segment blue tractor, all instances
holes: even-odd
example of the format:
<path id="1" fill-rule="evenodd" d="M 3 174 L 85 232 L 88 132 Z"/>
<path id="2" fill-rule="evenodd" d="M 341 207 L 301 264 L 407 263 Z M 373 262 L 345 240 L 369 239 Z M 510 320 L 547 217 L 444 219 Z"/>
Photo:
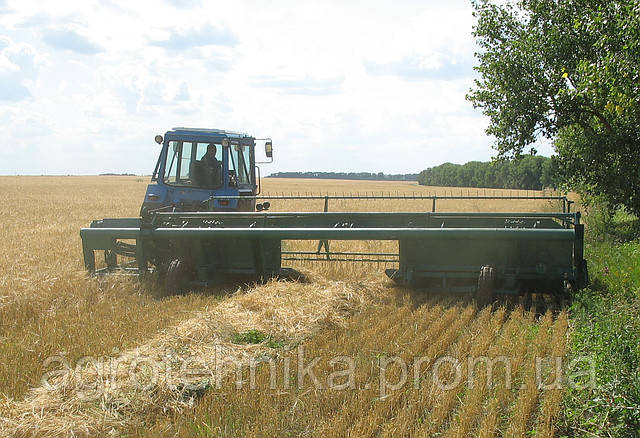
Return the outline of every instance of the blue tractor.
<path id="1" fill-rule="evenodd" d="M 495 294 L 525 295 L 548 293 L 561 298 L 569 288 L 580 288 L 588 283 L 587 265 L 583 257 L 584 226 L 580 222 L 580 213 L 567 211 L 571 201 L 564 197 L 449 196 L 444 199 L 545 199 L 562 201 L 562 212 L 536 213 L 464 212 L 435 212 L 436 196 L 375 196 L 343 195 L 332 199 L 423 199 L 433 201 L 432 212 L 328 212 L 329 196 L 279 196 L 274 199 L 325 199 L 324 212 L 254 212 L 267 209 L 269 203 L 255 204 L 260 188 L 260 173 L 256 165 L 256 141 L 264 141 L 266 155 L 272 162 L 272 143 L 270 139 L 255 139 L 249 135 L 210 129 L 175 128 L 156 138 L 162 149 L 142 206 L 141 217 L 93 220 L 90 227 L 81 230 L 85 266 L 90 273 L 124 272 L 144 276 L 153 272 L 168 294 L 196 287 L 216 285 L 228 280 L 283 277 L 300 278 L 299 272 L 281 265 L 283 261 L 352 261 L 397 263 L 399 268 L 386 271 L 391 278 L 404 284 L 441 291 L 475 293 L 478 302 L 489 303 Z M 398 253 L 329 251 L 328 240 L 381 240 L 398 242 Z M 283 250 L 283 241 L 309 240 L 325 242 L 315 252 Z M 104 263 L 96 264 L 95 251 L 104 252 Z"/>
<path id="2" fill-rule="evenodd" d="M 148 186 L 142 205 L 140 214 L 143 219 L 148 218 L 151 213 L 165 211 L 221 211 L 253 211 L 256 207 L 260 210 L 268 208 L 268 203 L 256 205 L 255 197 L 260 191 L 260 172 L 256 162 L 255 154 L 256 140 L 264 141 L 266 157 L 272 161 L 272 139 L 257 139 L 246 134 L 214 129 L 174 128 L 163 135 L 156 135 L 155 140 L 162 148 L 152 178 L 152 182 Z"/>

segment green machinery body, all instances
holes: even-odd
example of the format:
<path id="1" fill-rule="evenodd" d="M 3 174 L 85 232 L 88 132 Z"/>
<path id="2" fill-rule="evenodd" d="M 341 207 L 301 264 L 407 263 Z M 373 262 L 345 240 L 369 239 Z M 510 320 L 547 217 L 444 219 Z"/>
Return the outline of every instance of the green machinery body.
<path id="1" fill-rule="evenodd" d="M 568 287 L 579 288 L 586 284 L 588 275 L 583 255 L 583 226 L 580 222 L 580 213 L 462 213 L 428 212 L 395 213 L 379 212 L 159 212 L 144 220 L 137 218 L 105 219 L 92 222 L 90 227 L 81 230 L 85 266 L 91 273 L 126 272 L 143 276 L 153 272 L 172 277 L 173 288 L 179 281 L 194 285 L 212 285 L 228 275 L 241 274 L 264 278 L 277 277 L 284 272 L 283 262 L 300 260 L 347 261 L 397 263 L 397 268 L 386 270 L 387 275 L 396 281 L 413 287 L 433 289 L 440 291 L 503 294 L 543 293 L 562 294 Z M 329 240 L 389 240 L 398 242 L 398 253 L 360 252 L 330 252 Z M 320 242 L 317 251 L 284 251 L 282 242 L 288 240 L 312 240 Z M 96 269 L 95 251 L 104 251 L 104 267 Z"/>

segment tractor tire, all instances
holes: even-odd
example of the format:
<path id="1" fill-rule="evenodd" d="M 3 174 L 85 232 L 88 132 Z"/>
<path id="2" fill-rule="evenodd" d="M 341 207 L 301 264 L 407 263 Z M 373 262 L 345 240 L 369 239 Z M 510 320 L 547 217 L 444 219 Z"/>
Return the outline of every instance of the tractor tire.
<path id="1" fill-rule="evenodd" d="M 115 251 L 111 250 L 105 250 L 104 254 L 105 262 L 109 271 L 114 270 L 117 266 L 117 255 Z"/>
<path id="2" fill-rule="evenodd" d="M 579 288 L 583 288 L 587 287 L 590 283 L 590 281 L 588 272 L 587 261 L 583 259 L 580 268 L 580 277 Z"/>
<path id="3" fill-rule="evenodd" d="M 488 266 L 483 266 L 480 271 L 478 279 L 478 285 L 476 293 L 476 301 L 479 307 L 484 307 L 493 303 L 495 287 L 496 277 L 495 268 Z"/>
<path id="4" fill-rule="evenodd" d="M 528 311 L 531 309 L 533 302 L 532 292 L 525 292 L 522 296 L 522 305 L 524 309 L 524 310 Z"/>
<path id="5" fill-rule="evenodd" d="M 188 273 L 189 271 L 185 262 L 180 259 L 174 259 L 168 265 L 164 279 L 165 295 L 179 294 L 184 292 L 188 285 Z"/>
<path id="6" fill-rule="evenodd" d="M 587 264 L 587 260 L 582 260 L 582 262 L 577 269 L 577 278 L 573 281 L 569 282 L 570 289 L 571 295 L 575 292 L 588 286 L 590 282 Z"/>

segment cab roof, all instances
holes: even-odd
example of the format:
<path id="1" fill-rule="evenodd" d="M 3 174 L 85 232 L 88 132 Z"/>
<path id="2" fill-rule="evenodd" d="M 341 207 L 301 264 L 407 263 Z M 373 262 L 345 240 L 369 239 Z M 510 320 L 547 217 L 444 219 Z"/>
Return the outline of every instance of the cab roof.
<path id="1" fill-rule="evenodd" d="M 171 130 L 166 132 L 165 138 L 197 138 L 220 139 L 224 138 L 235 139 L 253 139 L 248 134 L 218 129 L 204 128 L 196 128 L 176 127 Z"/>

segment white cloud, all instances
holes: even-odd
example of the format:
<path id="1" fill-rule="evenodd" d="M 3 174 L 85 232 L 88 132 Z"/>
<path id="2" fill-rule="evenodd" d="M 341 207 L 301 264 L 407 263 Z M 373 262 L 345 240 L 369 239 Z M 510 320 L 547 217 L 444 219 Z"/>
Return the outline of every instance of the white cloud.
<path id="1" fill-rule="evenodd" d="M 472 59 L 458 59 L 437 53 L 427 55 L 407 56 L 395 62 L 383 63 L 379 63 L 368 61 L 364 61 L 368 72 L 374 75 L 395 75 L 410 80 L 444 80 L 449 81 L 464 78 L 470 78 L 474 76 Z"/>
<path id="2" fill-rule="evenodd" d="M 12 118 L 0 118 L 0 130 L 39 120 L 39 143 L 45 138 L 51 160 L 35 161 L 19 147 L 0 172 L 26 172 L 97 173 L 113 171 L 148 173 L 153 169 L 158 151 L 152 137 L 174 126 L 202 126 L 242 131 L 274 138 L 277 160 L 262 173 L 283 170 L 345 170 L 411 172 L 445 161 L 463 162 L 472 159 L 487 159 L 493 154 L 483 133 L 485 119 L 463 98 L 473 80 L 473 40 L 470 34 L 473 17 L 467 0 L 445 2 L 402 1 L 300 2 L 291 0 L 268 5 L 256 0 L 244 2 L 203 2 L 196 0 L 59 2 L 48 4 L 33 0 L 12 0 L 6 6 L 7 13 L 0 15 L 0 27 L 8 38 L 0 38 L 0 95 L 11 100 Z M 33 133 L 21 131 L 25 145 L 35 138 Z"/>
<path id="3" fill-rule="evenodd" d="M 190 101 L 191 95 L 190 97 L 189 87 L 187 83 L 183 81 L 184 82 L 181 82 L 178 88 L 173 97 L 174 102 L 175 101 Z"/>
<path id="4" fill-rule="evenodd" d="M 188 9 L 197 7 L 201 5 L 201 1 L 199 0 L 167 0 L 169 4 L 170 4 L 177 8 L 182 9 Z"/>
<path id="5" fill-rule="evenodd" d="M 104 50 L 101 46 L 91 41 L 88 37 L 70 29 L 51 29 L 44 32 L 43 37 L 43 41 L 56 49 L 69 50 L 77 53 L 90 55 L 98 53 Z"/>
<path id="6" fill-rule="evenodd" d="M 270 88 L 278 91 L 283 94 L 316 95 L 325 95 L 338 94 L 343 92 L 342 83 L 342 78 L 325 78 L 327 79 L 306 77 L 299 78 L 295 77 L 281 77 L 261 75 L 249 79 L 251 86 L 256 87 Z"/>
<path id="7" fill-rule="evenodd" d="M 16 43 L 7 37 L 0 36 L 0 101 L 19 101 L 30 97 L 31 93 L 28 86 L 36 77 L 40 60 L 33 47 L 24 43 Z"/>
<path id="8" fill-rule="evenodd" d="M 171 30 L 167 38 L 151 41 L 151 44 L 175 51 L 186 50 L 196 47 L 211 46 L 234 46 L 237 42 L 237 38 L 230 30 L 222 26 L 214 26 L 210 24 L 206 24 L 201 27 L 195 29 L 190 26 L 180 31 L 175 31 Z"/>

